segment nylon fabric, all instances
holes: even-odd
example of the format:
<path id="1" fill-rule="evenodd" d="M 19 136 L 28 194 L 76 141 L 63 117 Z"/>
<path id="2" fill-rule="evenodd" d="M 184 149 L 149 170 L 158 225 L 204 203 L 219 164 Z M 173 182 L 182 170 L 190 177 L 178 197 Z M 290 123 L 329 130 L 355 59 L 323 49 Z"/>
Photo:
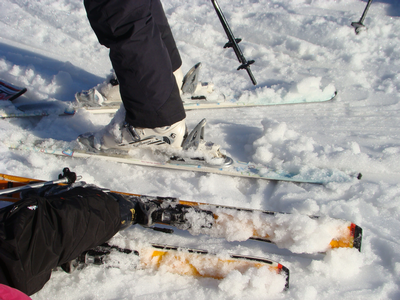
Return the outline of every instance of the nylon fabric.
<path id="1" fill-rule="evenodd" d="M 11 206 L 6 207 L 0 210 L 0 283 L 10 286 L 30 295 L 40 290 L 50 278 L 52 269 L 77 257 L 83 252 L 101 244 L 108 240 L 119 231 L 121 224 L 119 205 L 112 197 L 96 189 L 90 188 L 77 187 L 63 193 L 45 198 L 37 195 L 31 195 Z"/>

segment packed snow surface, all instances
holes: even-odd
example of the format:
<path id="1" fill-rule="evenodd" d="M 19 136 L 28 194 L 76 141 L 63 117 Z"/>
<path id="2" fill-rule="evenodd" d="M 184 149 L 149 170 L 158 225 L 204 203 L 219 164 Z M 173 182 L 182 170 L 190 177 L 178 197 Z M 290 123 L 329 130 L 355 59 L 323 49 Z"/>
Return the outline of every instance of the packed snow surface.
<path id="1" fill-rule="evenodd" d="M 305 234 L 314 230 L 312 222 L 303 222 L 301 215 L 318 215 L 324 218 L 344 219 L 361 226 L 364 231 L 362 252 L 352 249 L 328 250 L 326 254 L 297 254 L 320 247 L 314 242 L 297 244 L 289 252 L 287 243 L 275 245 L 260 242 L 195 235 L 178 230 L 174 236 L 135 226 L 117 235 L 113 241 L 133 248 L 142 246 L 149 242 L 205 249 L 222 256 L 233 253 L 264 257 L 277 261 L 290 269 L 290 290 L 282 292 L 282 281 L 263 269 L 250 269 L 243 273 L 231 272 L 222 280 L 176 275 L 165 270 L 135 269 L 135 258 L 115 257 L 120 268 L 91 266 L 70 275 L 62 272 L 54 272 L 51 279 L 32 299 L 302 299 L 400 299 L 400 293 L 400 220 L 400 3 L 395 0 L 374 0 L 364 23 L 368 29 L 356 35 L 351 23 L 359 20 L 366 5 L 366 0 L 264 0 L 218 1 L 236 37 L 244 39 L 240 44 L 246 59 L 255 61 L 251 68 L 259 85 L 253 86 L 246 72 L 236 70 L 239 64 L 232 49 L 222 49 L 227 39 L 210 1 L 162 0 L 163 4 L 183 60 L 184 73 L 197 62 L 202 61 L 201 80 L 214 83 L 222 94 L 245 101 L 256 101 L 262 97 L 285 103 L 293 97 L 338 91 L 338 96 L 332 101 L 323 103 L 196 111 L 187 112 L 187 124 L 191 129 L 203 118 L 207 118 L 206 139 L 220 144 L 227 154 L 239 160 L 269 165 L 288 170 L 300 170 L 311 167 L 335 168 L 364 173 L 363 179 L 358 181 L 320 185 L 273 182 L 194 173 L 163 170 L 88 159 L 73 159 L 9 150 L 3 143 L 8 140 L 49 138 L 72 142 L 79 134 L 102 129 L 112 118 L 108 115 L 93 115 L 80 109 L 73 117 L 51 117 L 0 120 L 0 172 L 47 180 L 55 179 L 64 167 L 69 167 L 89 183 L 119 191 L 162 196 L 172 196 L 200 202 L 292 213 L 296 222 L 288 223 L 288 230 L 280 232 L 283 242 L 288 231 Z M 100 45 L 88 23 L 82 1 L 74 0 L 3 0 L 0 4 L 0 79 L 28 88 L 28 92 L 17 101 L 40 100 L 72 101 L 76 92 L 88 89 L 104 81 L 112 71 L 107 49 Z"/>

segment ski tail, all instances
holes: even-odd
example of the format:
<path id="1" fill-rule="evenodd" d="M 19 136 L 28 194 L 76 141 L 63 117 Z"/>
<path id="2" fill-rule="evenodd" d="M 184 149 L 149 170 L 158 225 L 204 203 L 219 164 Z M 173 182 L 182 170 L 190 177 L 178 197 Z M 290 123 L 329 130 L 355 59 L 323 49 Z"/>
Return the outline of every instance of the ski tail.
<path id="1" fill-rule="evenodd" d="M 11 84 L 4 81 L 0 80 L 0 100 L 9 100 L 11 101 L 17 98 L 26 92 L 27 90 L 28 89 L 24 88 L 17 87 Z"/>

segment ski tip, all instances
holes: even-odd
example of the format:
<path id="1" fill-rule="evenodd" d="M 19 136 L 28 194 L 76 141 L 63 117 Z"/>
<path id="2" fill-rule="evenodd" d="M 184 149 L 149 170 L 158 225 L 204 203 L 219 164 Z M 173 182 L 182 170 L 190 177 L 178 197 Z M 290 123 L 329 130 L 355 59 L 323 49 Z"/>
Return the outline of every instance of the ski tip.
<path id="1" fill-rule="evenodd" d="M 74 108 L 70 107 L 68 109 L 67 107 L 64 111 L 64 115 L 66 115 L 70 116 L 75 115 L 76 111 Z"/>
<path id="2" fill-rule="evenodd" d="M 23 88 L 15 86 L 14 85 L 9 83 L 2 80 L 0 80 L 0 93 L 1 95 L 0 100 L 7 100 L 12 101 L 14 100 L 23 94 L 27 91 L 27 88 Z"/>
<path id="3" fill-rule="evenodd" d="M 27 90 L 27 88 L 22 88 L 19 92 L 10 98 L 8 99 L 11 101 L 15 100 L 15 99 L 24 94 Z"/>
<path id="4" fill-rule="evenodd" d="M 338 92 L 336 89 L 333 94 L 329 99 L 328 99 L 324 101 L 331 101 L 335 100 L 338 94 Z"/>
<path id="5" fill-rule="evenodd" d="M 284 275 L 286 278 L 286 282 L 284 290 L 288 290 L 289 288 L 289 282 L 290 272 L 288 268 L 280 264 L 278 264 L 279 273 L 282 275 Z"/>
<path id="6" fill-rule="evenodd" d="M 353 223 L 352 223 L 348 226 L 347 227 L 348 231 L 344 234 L 337 238 L 333 239 L 330 243 L 330 247 L 331 249 L 340 248 L 355 248 L 359 251 L 361 251 L 362 235 L 362 228 L 357 225 Z"/>
<path id="7" fill-rule="evenodd" d="M 353 239 L 353 248 L 355 248 L 359 251 L 361 252 L 362 236 L 362 228 L 354 224 L 352 224 L 351 229 L 352 229 Z"/>
<path id="8" fill-rule="evenodd" d="M 351 172 L 353 173 L 348 173 L 348 174 L 352 179 L 354 178 L 358 180 L 361 180 L 363 176 L 363 174 L 359 172 Z"/>

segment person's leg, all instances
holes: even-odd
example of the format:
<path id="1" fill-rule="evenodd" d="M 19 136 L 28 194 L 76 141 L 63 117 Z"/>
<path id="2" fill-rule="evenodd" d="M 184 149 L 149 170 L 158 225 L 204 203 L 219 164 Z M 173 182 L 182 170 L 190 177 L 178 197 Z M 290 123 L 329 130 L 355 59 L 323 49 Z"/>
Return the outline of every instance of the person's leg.
<path id="1" fill-rule="evenodd" d="M 126 113 L 126 120 L 131 126 L 143 128 L 153 128 L 171 125 L 185 118 L 185 113 L 173 72 L 173 68 L 181 64 L 180 58 L 175 43 L 171 46 L 172 35 L 168 35 L 169 27 L 165 27 L 165 22 L 161 13 L 162 7 L 158 0 L 113 0 L 101 2 L 86 0 L 85 5 L 91 25 L 101 43 L 110 48 L 110 58 L 120 84 L 120 90 Z M 164 40 L 159 29 L 163 27 Z M 173 57 L 174 67 L 168 49 Z M 161 20 L 158 26 L 155 20 Z M 155 17 L 153 16 L 153 5 Z"/>
<path id="2" fill-rule="evenodd" d="M 0 283 L 13 287 L 29 295 L 39 291 L 50 278 L 51 271 L 58 266 L 75 258 L 83 252 L 101 244 L 110 239 L 121 227 L 121 217 L 119 203 L 112 197 L 97 188 L 76 187 L 76 188 L 59 192 L 48 196 L 44 196 L 32 193 L 27 195 L 25 199 L 0 210 Z"/>
<path id="3" fill-rule="evenodd" d="M 90 23 L 100 42 L 110 48 L 110 56 L 119 84 L 121 98 L 126 112 L 121 108 L 104 130 L 94 133 L 82 134 L 78 139 L 81 145 L 89 149 L 105 150 L 111 148 L 119 149 L 142 145 L 161 145 L 168 144 L 175 148 L 181 148 L 199 150 L 218 159 L 223 156 L 216 147 L 211 147 L 201 137 L 201 142 L 194 142 L 185 138 L 187 134 L 185 119 L 186 115 L 180 95 L 180 89 L 173 73 L 178 71 L 182 62 L 162 7 L 159 0 L 85 0 L 85 5 Z M 206 123 L 202 121 L 195 128 L 199 130 L 199 125 Z M 122 124 L 122 113 L 126 124 Z M 187 136 L 198 137 L 195 133 Z"/>
<path id="4" fill-rule="evenodd" d="M 163 8 L 161 2 L 158 0 L 153 0 L 151 11 L 159 30 L 161 34 L 161 37 L 168 51 L 170 57 L 172 68 L 179 90 L 180 94 L 182 94 L 181 90 L 183 81 L 183 73 L 181 69 L 182 62 L 179 51 L 177 47 L 170 27 Z"/>
<path id="5" fill-rule="evenodd" d="M 151 11 L 157 26 L 160 32 L 163 41 L 168 51 L 172 66 L 173 73 L 180 68 L 182 64 L 182 62 L 179 51 L 177 47 L 170 27 L 160 0 L 153 0 L 151 8 Z"/>

